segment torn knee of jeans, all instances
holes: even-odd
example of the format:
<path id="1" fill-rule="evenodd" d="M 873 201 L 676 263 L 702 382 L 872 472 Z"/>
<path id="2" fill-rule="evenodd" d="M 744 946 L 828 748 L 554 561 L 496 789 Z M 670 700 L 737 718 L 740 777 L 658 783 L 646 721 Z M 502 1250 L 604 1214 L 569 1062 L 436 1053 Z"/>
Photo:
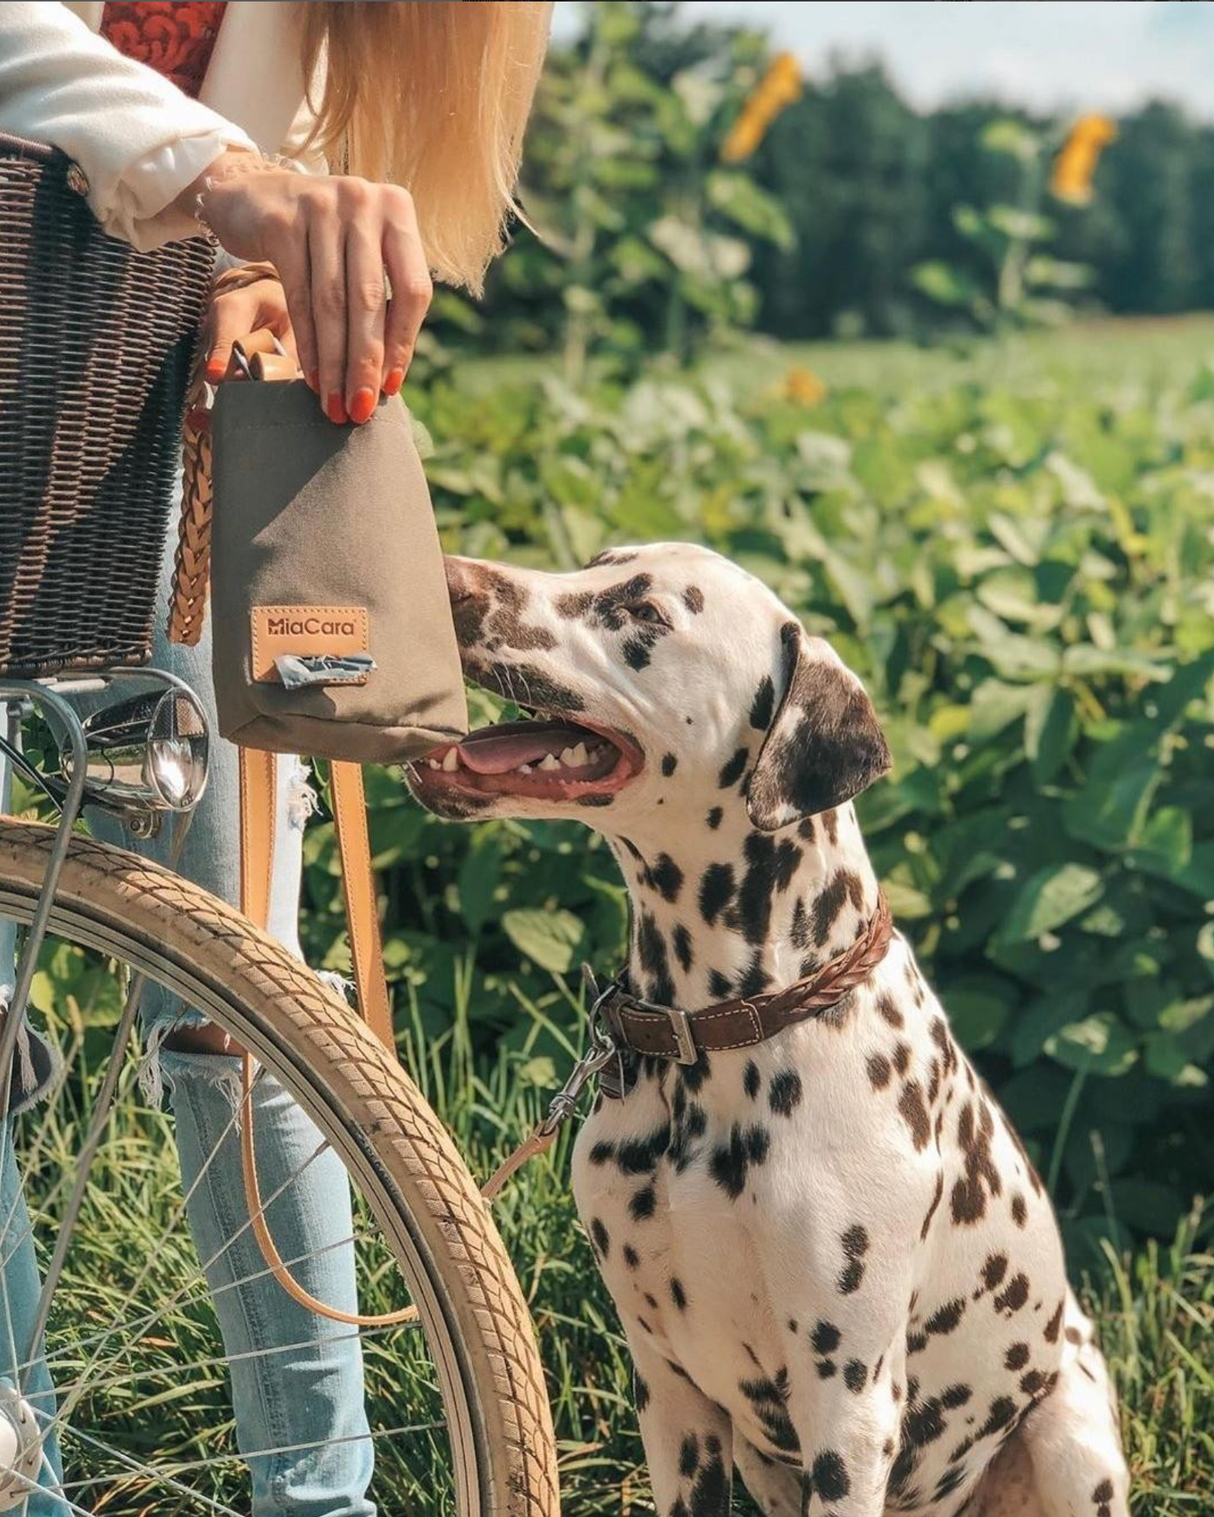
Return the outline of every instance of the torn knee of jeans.
<path id="1" fill-rule="evenodd" d="M 175 1031 L 209 1025 L 209 1019 L 195 1009 L 183 1009 L 180 1015 L 155 1022 L 147 1031 L 146 1047 L 139 1071 L 139 1085 L 148 1104 L 158 1108 L 163 1102 L 166 1076 L 171 1077 L 168 1067 L 168 1062 L 195 1059 L 217 1061 L 222 1065 L 232 1064 L 239 1077 L 239 1058 L 234 1054 L 173 1049 L 167 1046 L 167 1041 Z"/>

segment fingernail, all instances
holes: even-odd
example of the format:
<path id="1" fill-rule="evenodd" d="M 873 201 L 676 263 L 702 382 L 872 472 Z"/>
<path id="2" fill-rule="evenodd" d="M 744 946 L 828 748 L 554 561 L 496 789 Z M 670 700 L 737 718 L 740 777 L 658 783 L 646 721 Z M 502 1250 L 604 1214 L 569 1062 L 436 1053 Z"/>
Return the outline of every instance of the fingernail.
<path id="1" fill-rule="evenodd" d="M 334 391 L 329 394 L 324 408 L 327 418 L 333 423 L 345 423 L 348 419 L 343 398 L 340 392 Z"/>
<path id="2" fill-rule="evenodd" d="M 205 377 L 208 381 L 217 382 L 223 379 L 227 369 L 227 364 L 221 359 L 208 359 L 205 369 Z"/>
<path id="3" fill-rule="evenodd" d="M 319 393 L 319 372 L 317 368 L 314 368 L 309 371 L 307 378 L 307 382 L 309 386 L 314 392 Z"/>
<path id="4" fill-rule="evenodd" d="M 376 403 L 376 394 L 370 387 L 362 387 L 354 395 L 349 406 L 349 415 L 351 420 L 358 424 L 362 424 L 366 422 L 374 411 Z"/>
<path id="5" fill-rule="evenodd" d="M 383 393 L 390 397 L 395 396 L 399 391 L 404 381 L 405 374 L 403 368 L 398 367 L 390 370 L 383 384 Z"/>

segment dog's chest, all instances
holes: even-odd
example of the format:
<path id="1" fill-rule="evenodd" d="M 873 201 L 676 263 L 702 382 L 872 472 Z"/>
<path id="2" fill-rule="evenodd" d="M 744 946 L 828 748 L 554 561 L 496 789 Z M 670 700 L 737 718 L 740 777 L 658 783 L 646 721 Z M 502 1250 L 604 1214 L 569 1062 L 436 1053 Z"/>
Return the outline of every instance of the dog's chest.
<path id="1" fill-rule="evenodd" d="M 1049 1204 L 1013 1134 L 958 1052 L 930 992 L 906 999 L 908 955 L 900 946 L 839 1025 L 806 1024 L 752 1050 L 715 1054 L 695 1067 L 643 1066 L 626 1099 L 600 1101 L 579 1135 L 574 1157 L 575 1199 L 631 1344 L 649 1343 L 731 1416 L 738 1431 L 769 1455 L 797 1461 L 797 1440 L 788 1411 L 797 1402 L 799 1375 L 877 1376 L 898 1405 L 905 1444 L 894 1467 L 911 1511 L 920 1492 L 967 1489 L 1009 1425 L 1047 1387 L 1056 1365 L 1063 1279 L 1059 1243 Z M 844 1339 L 872 1314 L 884 1322 L 883 1364 L 871 1349 L 855 1363 Z"/>

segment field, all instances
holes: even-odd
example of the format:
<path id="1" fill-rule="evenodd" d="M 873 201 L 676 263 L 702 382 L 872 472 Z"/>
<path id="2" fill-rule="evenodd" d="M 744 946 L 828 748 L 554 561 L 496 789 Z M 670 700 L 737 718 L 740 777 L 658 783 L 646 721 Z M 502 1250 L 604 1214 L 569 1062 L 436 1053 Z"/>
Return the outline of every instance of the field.
<path id="1" fill-rule="evenodd" d="M 495 360 L 437 370 L 412 393 L 441 528 L 450 549 L 570 568 L 610 541 L 695 537 L 732 555 L 771 582 L 811 629 L 828 635 L 873 691 L 896 757 L 894 776 L 863 799 L 862 819 L 891 900 L 967 1045 L 1018 1124 L 1060 1208 L 1073 1272 L 1095 1313 L 1120 1388 L 1140 1514 L 1187 1517 L 1214 1512 L 1214 1233 L 1198 1202 L 1214 1174 L 1214 812 L 1209 803 L 1214 724 L 1214 321 L 1087 327 L 949 354 L 894 345 L 732 346 L 692 377 L 653 366 L 640 380 L 569 394 L 541 360 Z M 491 823 L 475 830 L 443 826 L 417 811 L 393 774 L 371 775 L 374 850 L 388 904 L 386 946 L 409 1067 L 482 1175 L 524 1134 L 579 1043 L 576 964 L 616 965 L 626 929 L 624 896 L 605 850 L 573 827 Z M 504 1194 L 497 1215 L 538 1324 L 561 1443 L 566 1509 L 577 1517 L 649 1512 L 624 1348 L 567 1194 L 565 1146 L 532 1165 Z M 308 834 L 304 938 L 312 962 L 340 969 L 345 959 L 331 825 L 320 815 Z M 112 1266 L 117 1239 L 98 1224 L 74 1269 L 82 1300 Z M 139 1183 L 162 1192 L 168 1173 Z"/>

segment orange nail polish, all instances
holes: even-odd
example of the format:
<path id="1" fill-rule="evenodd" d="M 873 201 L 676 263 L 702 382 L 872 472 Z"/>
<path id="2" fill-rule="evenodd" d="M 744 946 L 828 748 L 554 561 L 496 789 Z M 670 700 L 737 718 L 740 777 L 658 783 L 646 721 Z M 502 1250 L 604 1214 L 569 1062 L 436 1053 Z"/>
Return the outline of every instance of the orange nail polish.
<path id="1" fill-rule="evenodd" d="M 325 414 L 330 421 L 336 423 L 345 423 L 348 419 L 343 398 L 340 392 L 332 391 L 329 395 L 325 405 Z"/>
<path id="2" fill-rule="evenodd" d="M 208 359 L 205 369 L 205 379 L 211 382 L 220 382 L 224 377 L 227 370 L 227 364 L 221 359 Z"/>
<path id="3" fill-rule="evenodd" d="M 365 423 L 374 411 L 376 404 L 376 394 L 370 387 L 363 387 L 356 392 L 349 405 L 349 415 L 351 420 L 358 424 Z"/>
<path id="4" fill-rule="evenodd" d="M 403 368 L 398 367 L 391 370 L 384 381 L 383 390 L 388 397 L 395 396 L 401 388 L 405 376 Z"/>

